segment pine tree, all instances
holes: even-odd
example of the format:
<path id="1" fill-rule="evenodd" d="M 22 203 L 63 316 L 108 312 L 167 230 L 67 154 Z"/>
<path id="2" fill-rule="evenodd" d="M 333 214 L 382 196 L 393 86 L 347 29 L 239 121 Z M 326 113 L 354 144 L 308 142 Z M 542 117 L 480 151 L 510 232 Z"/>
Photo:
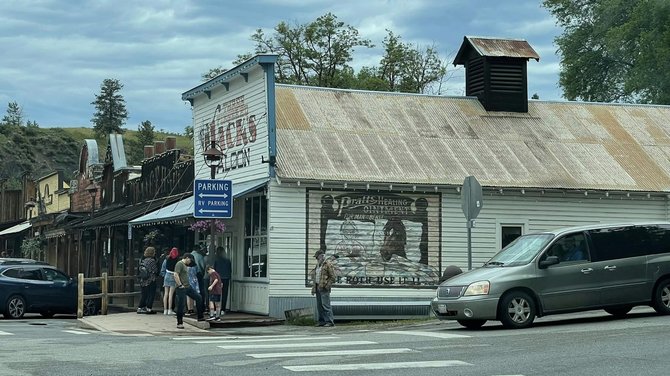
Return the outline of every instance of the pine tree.
<path id="1" fill-rule="evenodd" d="M 97 138 L 105 138 L 108 134 L 115 133 L 124 133 L 122 127 L 128 117 L 125 105 L 125 98 L 119 93 L 123 86 L 118 79 L 105 79 L 101 85 L 101 89 L 100 94 L 96 94 L 96 100 L 90 103 L 95 106 L 96 110 L 92 119 L 93 127 Z"/>

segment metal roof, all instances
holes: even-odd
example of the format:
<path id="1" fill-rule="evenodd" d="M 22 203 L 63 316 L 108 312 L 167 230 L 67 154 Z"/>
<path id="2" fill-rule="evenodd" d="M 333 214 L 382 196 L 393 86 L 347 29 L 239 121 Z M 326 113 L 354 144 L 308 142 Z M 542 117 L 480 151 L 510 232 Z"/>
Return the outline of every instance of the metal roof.
<path id="1" fill-rule="evenodd" d="M 434 96 L 330 89 L 284 85 L 276 85 L 278 163 L 277 174 L 282 179 L 302 180 L 441 185 L 461 185 L 465 176 L 474 174 L 483 186 L 670 192 L 670 106 L 662 106 L 530 101 L 529 113 L 487 112 L 476 98 Z"/>
<path id="2" fill-rule="evenodd" d="M 465 36 L 462 44 L 453 62 L 453 65 L 464 64 L 467 57 L 467 50 L 472 49 L 480 56 L 493 57 L 508 57 L 513 58 L 534 59 L 539 62 L 540 57 L 537 53 L 526 40 L 518 39 L 507 39 L 469 36 Z"/>

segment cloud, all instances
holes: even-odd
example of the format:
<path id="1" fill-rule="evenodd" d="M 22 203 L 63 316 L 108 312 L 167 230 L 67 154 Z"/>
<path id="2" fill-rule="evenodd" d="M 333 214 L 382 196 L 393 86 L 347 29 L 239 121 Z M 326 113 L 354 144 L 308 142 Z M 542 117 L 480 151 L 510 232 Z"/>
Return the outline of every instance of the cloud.
<path id="1" fill-rule="evenodd" d="M 548 94 L 540 97 L 561 97 L 556 85 L 558 74 L 558 60 L 552 40 L 559 32 L 549 13 L 534 0 L 520 0 L 502 5 L 488 0 L 428 0 L 412 1 L 390 0 L 249 0 L 233 4 L 214 0 L 157 0 L 146 2 L 125 0 L 71 1 L 43 0 L 5 0 L 0 3 L 0 49 L 3 53 L 0 66 L 0 106 L 15 100 L 23 107 L 27 118 L 36 121 L 42 126 L 89 126 L 94 109 L 91 104 L 105 78 L 118 78 L 124 85 L 123 93 L 130 116 L 126 126 L 134 129 L 142 120 L 150 120 L 156 127 L 179 132 L 192 121 L 189 105 L 181 100 L 181 93 L 201 83 L 201 73 L 218 66 L 230 68 L 237 55 L 254 51 L 250 36 L 259 27 L 272 36 L 274 27 L 281 21 L 305 24 L 330 11 L 341 21 L 358 29 L 361 37 L 369 39 L 377 46 L 372 49 L 362 48 L 356 49 L 352 65 L 356 68 L 377 65 L 383 53 L 382 42 L 389 28 L 405 42 L 421 46 L 435 45 L 449 64 L 465 35 L 527 38 L 542 57 L 541 63 L 529 62 L 529 86 Z M 463 95 L 462 73 L 443 84 L 442 94 Z"/>

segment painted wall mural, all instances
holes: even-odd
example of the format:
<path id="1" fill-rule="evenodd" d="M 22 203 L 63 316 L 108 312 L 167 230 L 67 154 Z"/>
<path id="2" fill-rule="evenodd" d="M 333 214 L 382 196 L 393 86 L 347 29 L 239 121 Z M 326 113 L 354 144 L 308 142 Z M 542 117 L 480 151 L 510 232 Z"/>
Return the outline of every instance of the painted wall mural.
<path id="1" fill-rule="evenodd" d="M 437 285 L 440 277 L 441 263 L 441 194 L 402 194 L 361 191 L 329 191 L 311 188 L 307 193 L 308 215 L 306 284 L 311 284 L 308 274 L 315 266 L 314 253 L 319 249 L 324 250 L 335 266 L 338 273 L 337 287 L 416 287 Z"/>

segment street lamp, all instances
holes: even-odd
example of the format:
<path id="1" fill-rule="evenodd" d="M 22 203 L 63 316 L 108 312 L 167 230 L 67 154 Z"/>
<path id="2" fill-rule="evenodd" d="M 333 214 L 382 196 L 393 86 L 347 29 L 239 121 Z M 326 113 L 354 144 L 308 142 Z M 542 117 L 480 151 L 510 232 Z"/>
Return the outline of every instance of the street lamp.
<path id="1" fill-rule="evenodd" d="M 216 171 L 218 167 L 222 164 L 225 155 L 213 139 L 210 144 L 208 149 L 203 152 L 203 156 L 205 160 L 206 165 L 210 168 L 210 179 L 214 180 L 216 177 Z M 216 225 L 215 224 L 215 219 L 213 218 L 210 223 L 210 255 L 214 255 Z"/>
<path id="2" fill-rule="evenodd" d="M 91 195 L 92 200 L 92 204 L 91 217 L 92 217 L 95 210 L 96 201 L 96 197 L 98 189 L 98 187 L 95 183 L 91 183 L 85 188 L 87 192 Z"/>

